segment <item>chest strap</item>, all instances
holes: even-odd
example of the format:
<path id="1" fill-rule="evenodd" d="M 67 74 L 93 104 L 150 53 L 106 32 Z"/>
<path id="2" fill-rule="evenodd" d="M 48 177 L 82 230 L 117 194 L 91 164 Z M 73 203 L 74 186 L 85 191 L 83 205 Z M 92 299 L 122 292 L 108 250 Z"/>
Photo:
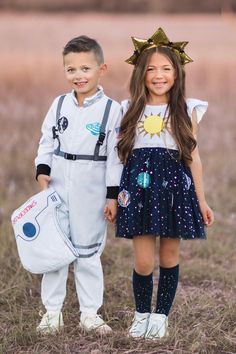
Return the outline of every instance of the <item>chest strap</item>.
<path id="1" fill-rule="evenodd" d="M 68 160 L 86 160 L 101 161 L 105 161 L 107 160 L 107 156 L 99 156 L 99 152 L 100 148 L 103 144 L 106 134 L 105 132 L 108 119 L 112 102 L 112 100 L 108 98 L 106 105 L 101 125 L 98 139 L 95 146 L 94 153 L 93 155 L 89 155 L 71 154 L 60 150 L 60 141 L 57 127 L 59 118 L 60 118 L 60 113 L 63 101 L 65 97 L 65 95 L 61 95 L 59 99 L 57 107 L 56 116 L 56 126 L 52 127 L 53 139 L 58 139 L 58 145 L 57 149 L 54 150 L 54 154 L 58 156 L 60 156 Z"/>
<path id="2" fill-rule="evenodd" d="M 105 161 L 107 160 L 107 156 L 97 156 L 96 160 L 95 157 L 95 155 L 84 155 L 72 154 L 64 152 L 60 150 L 55 150 L 54 153 L 55 155 L 60 156 L 68 160 L 86 160 L 101 161 Z"/>

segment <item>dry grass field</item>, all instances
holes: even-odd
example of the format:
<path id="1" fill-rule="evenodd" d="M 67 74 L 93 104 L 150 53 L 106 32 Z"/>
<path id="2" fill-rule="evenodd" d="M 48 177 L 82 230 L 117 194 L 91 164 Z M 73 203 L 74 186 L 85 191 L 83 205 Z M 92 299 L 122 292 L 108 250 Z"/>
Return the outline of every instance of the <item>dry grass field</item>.
<path id="1" fill-rule="evenodd" d="M 236 191 L 236 165 L 235 161 L 236 137 L 235 115 L 236 109 L 235 89 L 236 77 L 236 18 L 231 16 L 185 16 L 74 14 L 46 15 L 0 13 L 1 54 L 0 59 L 0 120 L 1 124 L 0 155 L 0 345 L 0 353 L 25 354 L 75 354 L 165 354 L 170 353 L 179 354 L 202 353 L 231 354 L 236 353 L 236 300 L 235 273 L 236 256 L 235 239 L 236 217 L 235 199 Z M 130 36 L 146 37 L 152 34 L 157 26 L 162 26 L 172 40 L 190 40 L 187 52 L 195 61 L 187 66 L 187 89 L 189 97 L 195 97 L 209 101 L 209 110 L 199 129 L 199 143 L 204 169 L 204 183 L 208 201 L 215 212 L 216 222 L 209 232 L 207 241 L 183 242 L 181 252 L 181 276 L 174 307 L 170 317 L 170 335 L 167 339 L 156 342 L 130 340 L 125 334 L 133 315 L 133 302 L 131 288 L 132 250 L 130 241 L 114 239 L 113 229 L 109 228 L 109 236 L 103 258 L 105 278 L 105 301 L 101 312 L 114 330 L 114 335 L 102 338 L 93 334 L 86 335 L 79 329 L 79 308 L 76 296 L 72 272 L 69 277 L 67 298 L 64 306 L 65 330 L 56 336 L 38 336 L 34 330 L 39 319 L 38 313 L 42 309 L 40 301 L 40 276 L 31 275 L 22 268 L 18 258 L 13 234 L 9 220 L 11 211 L 38 189 L 34 176 L 34 160 L 42 121 L 53 97 L 68 90 L 64 80 L 61 59 L 62 46 L 71 38 L 80 34 L 85 34 L 97 38 L 104 48 L 109 70 L 103 81 L 107 93 L 118 100 L 127 97 L 127 86 L 131 68 L 124 61 L 132 51 Z"/>

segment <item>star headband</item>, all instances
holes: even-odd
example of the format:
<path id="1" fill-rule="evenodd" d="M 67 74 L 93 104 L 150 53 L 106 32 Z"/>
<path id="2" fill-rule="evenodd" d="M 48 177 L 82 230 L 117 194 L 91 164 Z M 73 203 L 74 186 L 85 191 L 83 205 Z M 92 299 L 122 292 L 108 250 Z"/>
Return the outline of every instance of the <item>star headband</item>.
<path id="1" fill-rule="evenodd" d="M 184 48 L 189 43 L 185 41 L 181 42 L 170 42 L 163 29 L 162 28 L 158 28 L 158 30 L 148 39 L 143 39 L 132 37 L 131 36 L 135 49 L 133 55 L 124 62 L 126 62 L 135 66 L 139 57 L 145 50 L 157 47 L 167 47 L 174 51 L 178 57 L 180 61 L 181 64 L 184 65 L 190 62 L 194 61 L 185 53 Z"/>

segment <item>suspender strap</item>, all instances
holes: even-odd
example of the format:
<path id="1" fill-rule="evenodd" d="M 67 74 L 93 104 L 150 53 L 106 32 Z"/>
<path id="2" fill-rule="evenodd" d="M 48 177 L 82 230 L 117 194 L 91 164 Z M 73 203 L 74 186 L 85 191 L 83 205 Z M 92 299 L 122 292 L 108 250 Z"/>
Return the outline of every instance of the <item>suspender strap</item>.
<path id="1" fill-rule="evenodd" d="M 99 160 L 99 151 L 100 147 L 103 143 L 106 135 L 105 132 L 106 127 L 109 115 L 112 102 L 112 100 L 110 99 L 108 99 L 105 109 L 102 122 L 101 125 L 100 131 L 97 143 L 96 144 L 94 152 L 94 159 L 95 161 Z"/>
<path id="2" fill-rule="evenodd" d="M 59 98 L 57 106 L 56 115 L 56 122 L 55 126 L 52 127 L 52 129 L 53 139 L 57 139 L 58 141 L 58 146 L 56 150 L 54 150 L 60 152 L 60 141 L 58 133 L 58 129 L 57 127 L 60 116 L 60 115 L 62 104 L 66 95 L 61 95 Z"/>
<path id="3" fill-rule="evenodd" d="M 60 117 L 60 115 L 62 104 L 66 95 L 61 95 L 63 96 L 60 96 L 57 107 L 56 116 L 56 126 Z"/>

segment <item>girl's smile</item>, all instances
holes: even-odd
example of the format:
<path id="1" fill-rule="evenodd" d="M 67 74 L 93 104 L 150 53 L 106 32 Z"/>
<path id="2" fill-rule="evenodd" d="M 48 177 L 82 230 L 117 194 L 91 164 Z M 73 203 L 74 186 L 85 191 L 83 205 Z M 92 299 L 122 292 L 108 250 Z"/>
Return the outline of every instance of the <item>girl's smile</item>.
<path id="1" fill-rule="evenodd" d="M 147 69 L 145 80 L 145 85 L 149 92 L 149 104 L 153 104 L 168 103 L 168 93 L 174 84 L 175 76 L 175 72 L 174 68 L 172 64 L 166 56 L 162 54 L 157 52 L 158 53 L 153 53 L 150 59 Z"/>

